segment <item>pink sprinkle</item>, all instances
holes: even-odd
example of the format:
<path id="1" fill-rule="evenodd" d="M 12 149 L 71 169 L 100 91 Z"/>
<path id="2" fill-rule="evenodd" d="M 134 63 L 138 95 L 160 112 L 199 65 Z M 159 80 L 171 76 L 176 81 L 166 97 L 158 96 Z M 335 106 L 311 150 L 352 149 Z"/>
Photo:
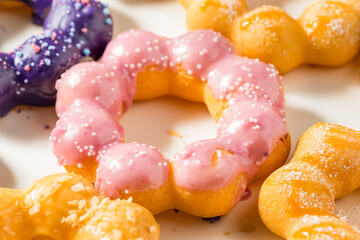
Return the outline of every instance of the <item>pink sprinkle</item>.
<path id="1" fill-rule="evenodd" d="M 85 35 L 88 31 L 88 28 L 82 28 L 81 30 Z"/>
<path id="2" fill-rule="evenodd" d="M 37 44 L 32 44 L 32 49 L 33 49 L 35 53 L 39 53 L 41 49 L 40 46 L 36 45 Z"/>
<path id="3" fill-rule="evenodd" d="M 89 0 L 82 0 L 82 3 L 85 4 L 89 4 Z"/>
<path id="4" fill-rule="evenodd" d="M 25 71 L 30 71 L 30 69 L 31 69 L 29 65 L 26 65 L 24 68 Z"/>
<path id="5" fill-rule="evenodd" d="M 57 36 L 56 32 L 52 32 L 52 34 L 51 39 L 54 40 Z"/>

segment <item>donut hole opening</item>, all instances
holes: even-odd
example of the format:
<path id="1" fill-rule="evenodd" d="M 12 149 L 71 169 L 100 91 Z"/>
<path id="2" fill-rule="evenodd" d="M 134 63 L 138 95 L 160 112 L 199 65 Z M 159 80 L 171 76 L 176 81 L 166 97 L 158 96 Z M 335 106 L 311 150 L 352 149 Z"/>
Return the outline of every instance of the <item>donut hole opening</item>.
<path id="1" fill-rule="evenodd" d="M 125 128 L 125 141 L 130 142 L 134 141 L 154 146 L 167 157 L 172 157 L 184 147 L 193 142 L 205 139 L 216 138 L 217 125 L 210 115 L 204 103 L 197 103 L 185 100 L 172 96 L 165 96 L 153 100 L 141 101 L 136 101 L 120 119 L 120 124 Z"/>
<path id="2" fill-rule="evenodd" d="M 22 3 L 16 2 L 10 2 L 6 1 L 4 2 L 0 2 L 0 50 L 7 52 L 12 50 L 27 40 L 23 37 L 26 36 L 30 37 L 30 36 L 38 34 L 42 32 L 42 26 L 38 26 L 33 23 L 32 16 L 32 12 L 30 8 L 26 5 Z"/>

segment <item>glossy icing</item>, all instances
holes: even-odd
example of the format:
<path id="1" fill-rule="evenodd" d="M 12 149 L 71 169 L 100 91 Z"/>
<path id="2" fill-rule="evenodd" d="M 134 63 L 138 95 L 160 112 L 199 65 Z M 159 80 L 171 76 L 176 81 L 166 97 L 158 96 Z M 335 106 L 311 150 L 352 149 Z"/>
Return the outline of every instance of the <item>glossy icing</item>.
<path id="1" fill-rule="evenodd" d="M 90 144 L 96 149 L 92 159 L 98 163 L 96 186 L 109 196 L 118 197 L 120 191 L 133 192 L 161 187 L 173 178 L 176 185 L 183 189 L 199 191 L 215 190 L 230 185 L 240 174 L 251 180 L 260 166 L 276 147 L 280 138 L 288 133 L 285 120 L 284 97 L 278 73 L 273 67 L 261 62 L 240 57 L 235 54 L 233 47 L 226 39 L 219 34 L 211 31 L 194 31 L 174 39 L 162 38 L 148 32 L 132 30 L 121 34 L 109 44 L 100 63 L 82 63 L 67 71 L 57 83 L 58 97 L 56 108 L 60 118 L 52 134 L 54 152 L 62 165 L 78 164 L 89 155 Z M 155 66 L 157 71 L 168 69 L 175 71 L 180 67 L 186 70 L 189 75 L 202 79 L 209 88 L 216 99 L 227 101 L 228 106 L 218 124 L 217 138 L 204 140 L 190 144 L 182 150 L 170 161 L 153 149 L 137 143 L 126 144 L 122 143 L 122 134 L 118 136 L 103 134 L 100 138 L 99 131 L 110 131 L 112 124 L 107 123 L 119 120 L 122 104 L 125 110 L 130 106 L 136 90 L 137 75 L 150 66 Z M 97 120 L 88 125 L 82 125 L 94 118 L 96 114 Z M 245 191 L 246 183 L 239 186 L 241 194 Z M 173 176 L 169 176 L 169 164 L 172 168 Z M 242 194 L 236 197 L 235 202 L 239 200 Z M 88 150 L 79 153 L 79 149 L 86 149 Z M 91 136 L 90 132 L 95 132 L 96 136 Z M 77 115 L 72 112 L 82 112 Z M 213 161 L 214 156 L 219 159 Z M 74 146 L 81 144 L 79 148 Z M 72 130 L 67 129 L 70 125 Z"/>
<path id="2" fill-rule="evenodd" d="M 55 104 L 56 91 L 54 87 L 55 82 L 63 72 L 81 60 L 85 55 L 97 59 L 101 56 L 107 44 L 112 39 L 112 21 L 108 7 L 95 0 L 56 0 L 52 1 L 46 0 L 22 0 L 33 9 L 34 22 L 38 24 L 43 24 L 43 32 L 37 35 L 31 37 L 13 51 L 8 53 L 0 52 L 0 92 L 0 116 L 6 115 L 11 109 L 17 105 L 25 105 L 46 106 Z M 45 19 L 45 13 L 49 10 L 48 14 Z"/>
<path id="3" fill-rule="evenodd" d="M 296 149 L 290 162 L 270 175 L 263 184 L 260 191 L 258 200 L 259 204 L 259 214 L 264 224 L 274 233 L 283 239 L 336 239 L 340 240 L 355 239 L 360 239 L 360 232 L 355 221 L 348 221 L 350 216 L 358 216 L 356 210 L 346 216 L 336 204 L 338 199 L 343 199 L 349 194 L 360 187 L 359 179 L 360 175 L 360 131 L 355 130 L 338 125 L 326 123 L 317 123 L 308 129 L 299 139 Z"/>

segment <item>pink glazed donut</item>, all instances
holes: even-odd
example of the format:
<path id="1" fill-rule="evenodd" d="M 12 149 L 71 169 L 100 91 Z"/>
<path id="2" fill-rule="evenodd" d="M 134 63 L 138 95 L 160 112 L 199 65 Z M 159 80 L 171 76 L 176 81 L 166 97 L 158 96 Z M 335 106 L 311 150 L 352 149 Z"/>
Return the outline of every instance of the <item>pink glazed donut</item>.
<path id="1" fill-rule="evenodd" d="M 288 157 L 290 146 L 290 138 L 285 119 L 284 96 L 278 73 L 273 67 L 257 60 L 246 59 L 235 54 L 234 49 L 230 42 L 219 34 L 211 31 L 194 31 L 173 39 L 163 38 L 148 32 L 131 30 L 120 35 L 109 44 L 101 61 L 89 63 L 81 63 L 68 70 L 56 84 L 58 92 L 56 107 L 59 119 L 52 133 L 53 150 L 60 164 L 66 167 L 68 171 L 79 173 L 95 182 L 97 188 L 111 198 L 125 198 L 132 197 L 134 201 L 146 207 L 154 214 L 173 208 L 179 209 L 193 215 L 204 217 L 212 217 L 225 214 L 235 206 L 243 194 L 248 183 L 257 178 L 263 178 L 282 165 Z M 174 95 L 192 101 L 204 102 L 213 118 L 218 122 L 217 138 L 195 142 L 187 146 L 170 160 L 164 158 L 160 152 L 144 144 L 124 142 L 124 130 L 119 124 L 120 117 L 130 106 L 133 100 L 142 100 L 151 99 L 163 95 Z"/>

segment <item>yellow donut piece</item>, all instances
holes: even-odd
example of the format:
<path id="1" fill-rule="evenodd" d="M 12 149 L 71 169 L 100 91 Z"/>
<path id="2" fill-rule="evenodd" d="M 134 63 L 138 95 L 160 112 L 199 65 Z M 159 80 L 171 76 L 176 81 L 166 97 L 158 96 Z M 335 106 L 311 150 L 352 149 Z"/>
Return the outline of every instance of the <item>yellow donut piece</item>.
<path id="1" fill-rule="evenodd" d="M 22 190 L 0 189 L 0 239 L 5 240 L 43 240 L 47 239 L 62 240 L 91 240 L 106 239 L 110 240 L 133 239 L 159 239 L 159 227 L 150 212 L 144 208 L 130 201 L 122 200 L 114 200 L 101 196 L 91 183 L 87 181 L 82 177 L 74 174 L 64 173 L 49 176 L 35 182 L 29 188 Z"/>
<path id="2" fill-rule="evenodd" d="M 264 183 L 259 193 L 259 213 L 266 226 L 274 233 L 286 239 L 347 239 L 351 240 L 360 239 L 360 231 L 353 227 L 335 215 L 335 200 L 345 196 L 360 186 L 360 132 L 337 125 L 322 123 L 318 123 L 305 132 L 299 141 L 291 162 L 273 173 Z"/>
<path id="3" fill-rule="evenodd" d="M 238 54 L 252 58 L 258 58 L 263 61 L 274 65 L 282 74 L 304 63 L 326 66 L 340 66 L 350 61 L 359 52 L 360 44 L 360 2 L 356 0 L 323 0 L 310 4 L 299 18 L 295 20 L 279 8 L 271 6 L 262 6 L 250 11 L 244 0 L 178 0 L 187 10 L 187 24 L 189 29 L 213 29 L 220 32 L 233 42 Z"/>

